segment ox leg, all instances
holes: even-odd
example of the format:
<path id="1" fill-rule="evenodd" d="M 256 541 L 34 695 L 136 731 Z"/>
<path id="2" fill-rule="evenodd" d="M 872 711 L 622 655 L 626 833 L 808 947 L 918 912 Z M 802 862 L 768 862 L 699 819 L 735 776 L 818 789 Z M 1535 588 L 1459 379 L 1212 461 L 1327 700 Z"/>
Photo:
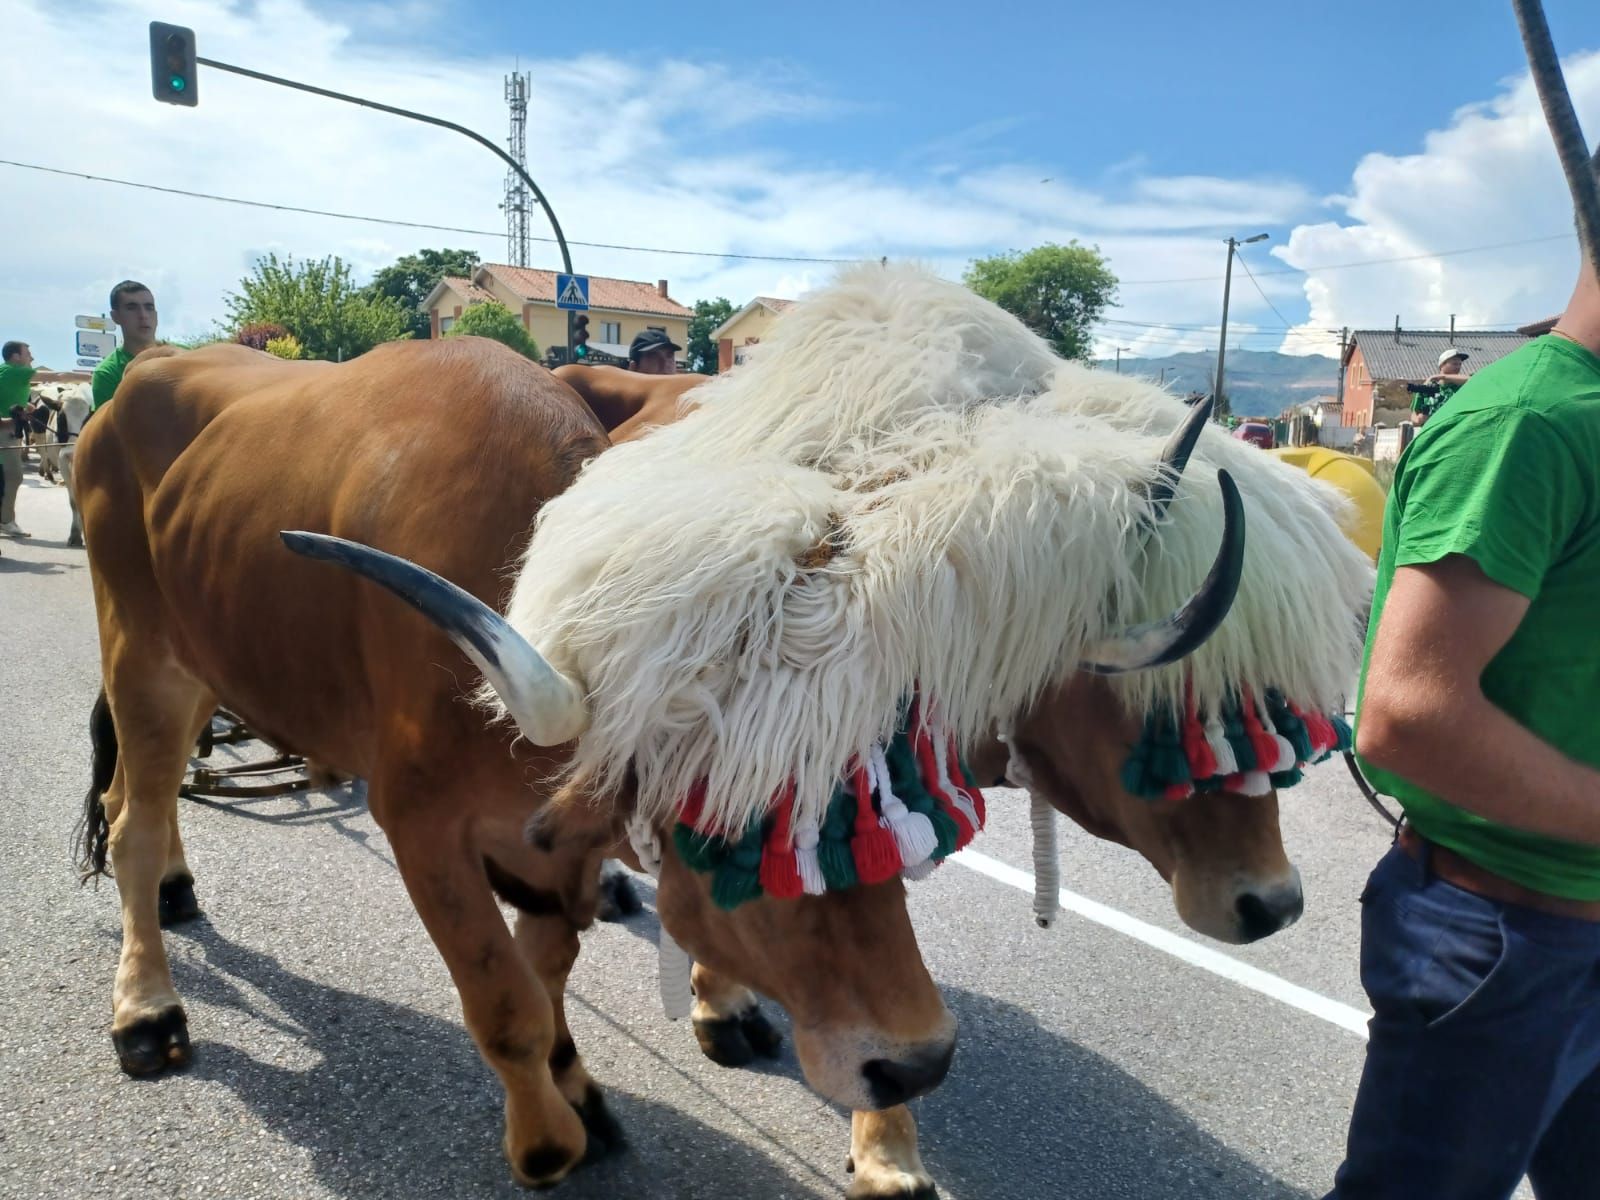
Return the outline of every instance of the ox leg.
<path id="1" fill-rule="evenodd" d="M 465 1023 L 482 1056 L 500 1078 L 506 1094 L 506 1120 L 503 1148 L 516 1180 L 525 1186 L 549 1186 L 559 1181 L 584 1159 L 588 1140 L 582 1121 L 555 1085 L 549 1063 L 554 1041 L 554 1017 L 546 991 L 517 947 L 496 904 L 481 858 L 470 849 L 470 839 L 463 828 L 443 828 L 427 819 L 427 807 L 405 802 L 405 819 L 383 822 L 405 886 L 459 993 Z M 374 814 L 386 811 L 382 786 L 374 786 Z"/>
<path id="2" fill-rule="evenodd" d="M 121 904 L 124 942 L 113 997 L 112 1037 L 122 1069 L 131 1075 L 147 1075 L 187 1063 L 191 1054 L 184 1011 L 172 981 L 160 930 L 160 893 L 169 858 L 178 794 L 192 742 L 193 684 L 173 669 L 131 664 L 106 682 L 119 743 L 117 767 L 104 803 L 110 830 L 108 844 Z"/>
<path id="3" fill-rule="evenodd" d="M 918 1150 L 916 1125 L 908 1109 L 902 1105 L 880 1111 L 852 1113 L 850 1169 L 855 1176 L 847 1194 L 848 1200 L 933 1200 L 937 1195 L 935 1184 L 924 1168 Z"/>
<path id="4" fill-rule="evenodd" d="M 692 968 L 691 983 L 696 997 L 691 1015 L 694 1031 L 702 1051 L 711 1061 L 726 1067 L 744 1067 L 757 1057 L 776 1058 L 782 1043 L 782 1036 L 761 1012 L 755 996 L 749 989 L 725 979 L 698 962 Z"/>
<path id="5" fill-rule="evenodd" d="M 555 1032 L 549 1063 L 557 1087 L 582 1120 L 597 1152 L 613 1152 L 623 1148 L 625 1141 L 621 1128 L 606 1106 L 602 1092 L 583 1065 L 566 1019 L 564 1000 L 567 978 L 580 950 L 578 930 L 565 914 L 534 914 L 519 911 L 514 936 L 522 952 L 544 986 L 552 1006 Z"/>
<path id="6" fill-rule="evenodd" d="M 169 927 L 195 919 L 201 915 L 194 889 L 194 877 L 187 863 L 179 823 L 179 807 L 174 803 L 169 812 L 169 835 L 167 860 L 159 890 L 159 916 L 162 927 Z M 192 746 L 209 725 L 215 706 L 215 698 L 208 695 L 200 702 L 191 723 L 193 733 L 188 742 Z"/>

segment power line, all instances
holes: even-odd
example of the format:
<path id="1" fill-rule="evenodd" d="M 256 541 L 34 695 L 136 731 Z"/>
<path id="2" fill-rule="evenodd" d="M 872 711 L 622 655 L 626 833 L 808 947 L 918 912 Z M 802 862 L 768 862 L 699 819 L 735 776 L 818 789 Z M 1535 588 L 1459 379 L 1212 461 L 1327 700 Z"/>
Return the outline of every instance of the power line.
<path id="1" fill-rule="evenodd" d="M 340 212 L 266 202 L 151 184 L 0 158 L 0 165 L 156 192 L 237 205 L 381 225 L 500 238 L 505 236 L 503 231 L 492 231 Z M 1294 275 L 1434 259 L 1573 239 L 1575 233 L 1565 233 L 1440 251 L 1306 267 L 1289 267 L 1259 272 L 1260 276 Z M 844 257 L 753 254 L 629 245 L 568 240 L 570 245 L 627 252 L 746 261 L 830 264 L 852 264 L 878 256 Z M 1209 275 L 1158 279 L 1118 280 L 1118 286 L 1151 286 L 1171 284 L 1215 282 L 1220 276 Z M 533 241 L 554 244 L 555 238 L 531 237 Z"/>
<path id="2" fill-rule="evenodd" d="M 504 231 L 491 231 L 347 213 L 259 201 L 175 188 L 10 160 L 0 159 L 0 165 L 156 192 L 243 206 L 375 224 L 497 238 L 505 237 Z M 865 260 L 861 258 L 770 255 L 676 249 L 569 240 L 568 245 L 629 252 L 751 261 L 833 264 L 852 264 Z M 532 241 L 554 244 L 555 238 L 531 236 Z"/>
<path id="3" fill-rule="evenodd" d="M 1273 304 L 1255 278 L 1242 254 L 1236 253 L 1236 257 L 1248 277 L 1263 300 L 1286 326 L 1291 324 Z"/>

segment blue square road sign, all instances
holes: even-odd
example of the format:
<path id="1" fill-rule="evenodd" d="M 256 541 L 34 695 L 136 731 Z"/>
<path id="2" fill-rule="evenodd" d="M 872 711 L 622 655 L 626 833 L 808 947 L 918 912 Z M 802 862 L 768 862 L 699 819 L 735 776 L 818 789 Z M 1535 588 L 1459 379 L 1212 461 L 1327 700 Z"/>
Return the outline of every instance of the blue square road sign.
<path id="1" fill-rule="evenodd" d="M 589 309 L 590 278 L 582 275 L 557 273 L 556 278 L 556 302 L 558 309 L 578 311 L 583 311 Z"/>

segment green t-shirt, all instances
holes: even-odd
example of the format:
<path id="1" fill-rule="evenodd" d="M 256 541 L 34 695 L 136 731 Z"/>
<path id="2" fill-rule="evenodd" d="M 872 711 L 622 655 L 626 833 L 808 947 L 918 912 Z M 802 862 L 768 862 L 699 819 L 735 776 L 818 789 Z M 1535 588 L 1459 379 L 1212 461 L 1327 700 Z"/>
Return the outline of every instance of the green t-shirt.
<path id="1" fill-rule="evenodd" d="M 120 383 L 126 368 L 134 356 L 128 353 L 125 346 L 118 346 L 116 350 L 95 368 L 92 378 L 92 409 L 97 409 L 111 399 Z"/>
<path id="2" fill-rule="evenodd" d="M 1487 665 L 1480 683 L 1487 698 L 1523 726 L 1579 763 L 1600 767 L 1600 418 L 1600 359 L 1569 340 L 1550 334 L 1479 370 L 1446 407 L 1423 427 L 1401 458 L 1388 500 L 1367 654 L 1396 568 L 1431 563 L 1457 553 L 1472 558 L 1491 579 L 1529 598 L 1531 607 L 1508 643 Z M 1361 760 L 1376 787 L 1396 797 L 1420 834 L 1501 876 L 1548 895 L 1600 901 L 1600 849 L 1514 830 L 1463 811 L 1408 781 Z"/>
<path id="3" fill-rule="evenodd" d="M 29 402 L 29 383 L 38 369 L 13 362 L 0 362 L 0 421 L 5 421 L 4 431 L 10 433 L 9 421 L 12 407 L 26 407 Z"/>
<path id="4" fill-rule="evenodd" d="M 1413 399 L 1411 409 L 1430 418 L 1442 408 L 1461 388 L 1446 384 L 1439 384 L 1434 394 L 1416 394 Z"/>

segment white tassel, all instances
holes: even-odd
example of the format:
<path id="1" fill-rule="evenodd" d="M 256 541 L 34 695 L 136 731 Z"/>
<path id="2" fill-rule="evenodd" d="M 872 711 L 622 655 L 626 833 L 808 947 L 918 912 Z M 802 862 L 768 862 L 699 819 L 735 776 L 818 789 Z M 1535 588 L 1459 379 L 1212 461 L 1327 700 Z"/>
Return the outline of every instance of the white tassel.
<path id="1" fill-rule="evenodd" d="M 910 811 L 892 791 L 889 768 L 881 746 L 874 746 L 869 754 L 868 769 L 873 788 L 878 794 L 882 823 L 894 836 L 903 868 L 913 868 L 927 861 L 937 849 L 938 840 L 930 820 L 923 814 Z"/>
<path id="2" fill-rule="evenodd" d="M 1238 794 L 1249 797 L 1256 797 L 1268 795 L 1273 790 L 1268 772 L 1258 771 L 1243 772 Z"/>
<path id="3" fill-rule="evenodd" d="M 805 895 L 823 895 L 826 890 L 826 882 L 820 868 L 817 850 L 819 839 L 819 826 L 814 818 L 795 829 L 795 851 L 797 868 Z"/>
<path id="4" fill-rule="evenodd" d="M 940 864 L 931 857 L 916 865 L 902 869 L 902 876 L 907 880 L 913 882 L 919 882 L 927 878 Z"/>
<path id="5" fill-rule="evenodd" d="M 930 727 L 929 731 L 934 750 L 939 787 L 952 804 L 966 817 L 975 834 L 983 829 L 975 808 L 963 789 L 955 784 L 949 770 L 948 739 L 944 730 Z M 1020 782 L 1012 777 L 1011 782 L 1024 787 Z"/>
<path id="6" fill-rule="evenodd" d="M 1265 704 L 1257 701 L 1257 714 L 1263 728 L 1273 739 L 1277 747 L 1277 759 L 1274 765 L 1267 769 L 1280 772 L 1294 769 L 1297 764 L 1297 757 L 1293 745 L 1277 731 Z"/>
<path id="7" fill-rule="evenodd" d="M 1035 881 L 1033 909 L 1038 925 L 1042 928 L 1049 928 L 1059 911 L 1059 898 L 1060 886 L 1056 815 L 1054 808 L 1042 797 L 1030 793 L 1034 875 Z"/>
<path id="8" fill-rule="evenodd" d="M 1222 721 L 1217 715 L 1211 715 L 1205 720 L 1204 727 L 1206 740 L 1218 764 L 1217 776 L 1224 777 L 1238 773 L 1238 764 L 1231 745 L 1227 739 Z"/>
<path id="9" fill-rule="evenodd" d="M 672 938 L 664 923 L 659 923 L 658 952 L 658 985 L 664 1012 L 669 1020 L 678 1020 L 688 1016 L 692 1010 L 691 963 L 688 955 Z M 645 871 L 659 883 L 662 859 L 662 849 L 655 827 L 646 819 L 635 813 L 626 824 L 629 840 Z"/>

